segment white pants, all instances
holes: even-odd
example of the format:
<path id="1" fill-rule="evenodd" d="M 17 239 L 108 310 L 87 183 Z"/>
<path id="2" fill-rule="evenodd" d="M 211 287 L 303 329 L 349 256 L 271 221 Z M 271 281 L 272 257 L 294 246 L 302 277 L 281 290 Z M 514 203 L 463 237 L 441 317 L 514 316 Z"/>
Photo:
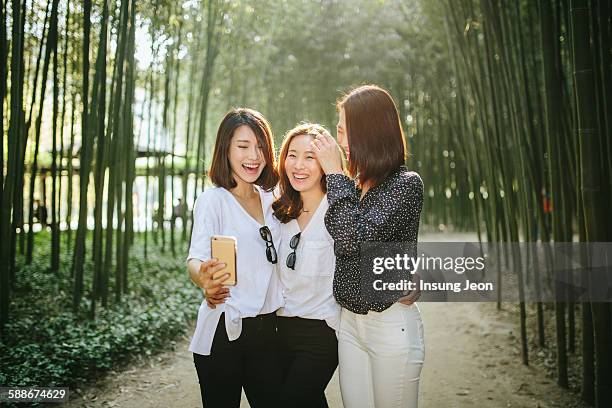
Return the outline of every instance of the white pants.
<path id="1" fill-rule="evenodd" d="M 355 314 L 343 308 L 338 336 L 339 346 L 339 374 L 342 399 L 345 408 L 416 408 L 418 404 L 418 387 L 424 359 L 424 348 L 423 325 L 419 309 L 416 304 L 408 306 L 400 303 L 396 303 L 381 313 L 371 311 L 366 315 Z"/>

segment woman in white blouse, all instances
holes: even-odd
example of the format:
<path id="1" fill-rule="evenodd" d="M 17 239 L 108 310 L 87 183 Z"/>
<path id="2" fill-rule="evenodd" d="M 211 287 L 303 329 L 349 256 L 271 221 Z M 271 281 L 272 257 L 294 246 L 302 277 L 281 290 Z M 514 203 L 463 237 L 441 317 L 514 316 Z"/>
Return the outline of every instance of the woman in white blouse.
<path id="1" fill-rule="evenodd" d="M 243 387 L 251 408 L 276 406 L 279 380 L 276 346 L 276 311 L 283 303 L 282 293 L 275 267 L 277 256 L 274 244 L 280 241 L 280 225 L 273 215 L 271 207 L 273 196 L 271 191 L 277 183 L 278 175 L 275 166 L 273 139 L 269 124 L 258 111 L 241 108 L 232 110 L 225 115 L 219 127 L 209 176 L 215 187 L 207 189 L 197 198 L 194 209 L 194 223 L 188 259 L 188 270 L 194 283 L 205 290 L 206 299 L 199 308 L 196 328 L 189 349 L 193 354 L 201 390 L 203 404 L 207 407 L 239 407 Z M 215 235 L 234 236 L 237 240 L 237 285 L 227 288 L 221 286 L 228 275 L 213 279 L 213 273 L 222 271 L 225 265 L 211 258 L 211 238 Z"/>
<path id="2" fill-rule="evenodd" d="M 333 298 L 332 289 L 335 260 L 333 242 L 324 225 L 324 217 L 328 208 L 326 193 L 326 181 L 322 170 L 312 151 L 311 143 L 318 134 L 330 134 L 320 125 L 304 123 L 287 132 L 283 142 L 279 160 L 279 199 L 273 203 L 274 214 L 281 222 L 281 237 L 278 266 L 283 290 L 284 305 L 277 313 L 277 320 L 282 382 L 279 394 L 281 407 L 328 407 L 324 392 L 338 364 L 338 353 L 336 331 L 339 327 L 340 307 Z"/>

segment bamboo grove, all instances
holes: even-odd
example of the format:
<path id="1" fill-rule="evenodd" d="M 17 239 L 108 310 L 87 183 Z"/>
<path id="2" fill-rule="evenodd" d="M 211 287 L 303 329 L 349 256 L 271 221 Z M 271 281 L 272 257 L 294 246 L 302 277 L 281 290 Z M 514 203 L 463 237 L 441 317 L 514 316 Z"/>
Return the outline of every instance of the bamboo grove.
<path id="1" fill-rule="evenodd" d="M 153 52 L 160 50 L 156 37 L 166 30 L 177 36 L 179 43 L 165 47 L 166 64 L 151 68 L 147 75 L 137 79 L 136 53 L 137 6 L 136 1 L 62 2 L 52 0 L 48 2 L 2 1 L 2 60 L 10 63 L 10 71 L 3 63 L 2 80 L 3 119 L 2 158 L 2 219 L 0 229 L 3 240 L 1 262 L 2 289 L 0 322 L 3 326 L 9 319 L 9 301 L 18 259 L 29 265 L 35 255 L 34 241 L 35 201 L 50 203 L 52 246 L 49 273 L 59 273 L 60 252 L 72 253 L 70 274 L 73 278 L 72 305 L 76 313 L 83 305 L 83 296 L 87 291 L 90 318 L 95 318 L 97 303 L 107 307 L 112 288 L 115 302 L 129 290 L 127 263 L 134 238 L 133 193 L 137 157 L 147 158 L 146 175 L 159 179 L 160 213 L 164 212 L 166 152 L 176 144 L 180 66 L 178 55 L 183 22 L 170 14 L 181 6 L 156 3 L 152 10 L 138 10 L 144 14 L 151 12 L 149 30 Z M 207 93 L 219 34 L 220 3 L 212 1 L 203 10 L 199 7 L 190 10 L 193 20 L 210 15 L 207 31 L 197 38 L 193 47 L 204 48 L 202 60 L 192 63 L 191 75 L 202 76 L 194 69 L 203 61 L 206 67 L 200 91 Z M 135 94 L 139 86 L 148 95 L 148 116 L 156 118 L 146 131 L 142 126 L 142 117 L 147 110 L 141 106 L 139 126 L 135 117 Z M 189 115 L 195 118 L 206 117 L 206 98 L 195 98 L 195 91 L 189 102 Z M 199 156 L 205 147 L 197 134 L 205 133 L 205 118 L 197 128 L 191 124 L 187 143 L 197 144 Z M 52 146 L 41 167 L 43 133 Z M 155 240 L 160 234 L 165 243 L 164 219 L 156 225 Z M 203 173 L 202 162 L 193 160 L 195 174 Z M 170 172 L 175 176 L 175 154 L 170 154 Z M 145 131 L 148 136 L 145 150 L 140 148 Z M 173 224 L 170 232 L 173 253 L 175 233 Z M 152 108 L 163 110 L 161 122 Z M 187 184 L 187 172 L 183 172 L 183 187 Z M 63 222 L 65 232 L 60 236 L 60 226 Z M 183 228 L 182 241 L 188 239 Z M 11 27 L 11 35 L 7 36 L 7 27 Z M 52 193 L 47 197 L 48 183 Z M 149 231 L 145 229 L 145 242 Z"/>
<path id="2" fill-rule="evenodd" d="M 131 0 L 0 0 L 0 94 L 2 110 L 0 154 L 0 328 L 12 319 L 11 306 L 18 269 L 36 258 L 37 208 L 48 205 L 50 215 L 51 255 L 48 260 L 49 278 L 66 273 L 73 282 L 68 304 L 83 320 L 94 319 L 100 309 L 114 306 L 131 291 L 127 260 L 162 248 L 169 256 L 183 257 L 190 230 L 190 209 L 204 182 L 218 119 L 232 106 L 248 106 L 260 110 L 271 122 L 277 137 L 301 120 L 317 121 L 333 129 L 336 118 L 333 102 L 350 86 L 373 81 L 392 91 L 403 119 L 410 153 L 407 165 L 420 173 L 425 183 L 424 228 L 470 230 L 492 242 L 587 242 L 612 241 L 610 220 L 612 171 L 611 112 L 611 14 L 609 1 L 583 0 L 389 0 L 377 2 L 354 0 L 313 1 Z M 612 318 L 609 304 L 525 304 L 519 304 L 522 362 L 528 365 L 531 353 L 545 347 L 555 351 L 559 386 L 571 387 L 569 372 L 581 361 L 581 390 L 584 401 L 600 407 L 612 405 L 612 349 Z M 134 240 L 144 240 L 144 253 L 132 253 Z M 545 328 L 554 322 L 554 338 Z M 536 322 L 527 318 L 534 309 Z"/>
<path id="3" fill-rule="evenodd" d="M 423 115 L 433 115 L 434 136 L 441 142 L 439 148 L 428 152 L 437 164 L 424 167 L 425 179 L 437 179 L 437 191 L 431 191 L 431 206 L 441 206 L 432 212 L 442 224 L 448 219 L 448 204 L 434 198 L 445 194 L 450 200 L 470 201 L 475 227 L 482 223 L 488 242 L 573 242 L 603 242 L 612 240 L 612 226 L 605 212 L 612 207 L 612 138 L 610 101 L 612 73 L 610 46 L 612 24 L 609 2 L 557 0 L 522 1 L 469 0 L 455 1 L 441 1 L 444 12 L 439 21 L 444 28 L 450 65 L 440 67 L 439 79 L 448 74 L 447 86 L 437 90 Z M 612 318 L 609 304 L 556 302 L 552 316 L 545 312 L 551 308 L 544 304 L 526 305 L 523 301 L 520 305 L 522 363 L 529 363 L 529 337 L 526 307 L 536 308 L 535 349 L 554 344 L 557 362 L 557 379 L 560 386 L 569 387 L 568 366 L 579 354 L 582 361 L 582 397 L 585 402 L 602 407 L 612 404 L 611 370 Z M 548 318 L 555 321 L 555 339 L 546 338 L 544 327 Z M 431 150 L 429 145 L 416 147 L 418 152 Z"/>

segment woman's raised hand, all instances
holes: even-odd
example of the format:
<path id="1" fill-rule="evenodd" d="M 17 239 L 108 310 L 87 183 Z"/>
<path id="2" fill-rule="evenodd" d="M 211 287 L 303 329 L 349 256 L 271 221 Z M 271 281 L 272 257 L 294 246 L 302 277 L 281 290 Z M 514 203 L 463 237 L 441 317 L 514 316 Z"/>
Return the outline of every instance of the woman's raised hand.
<path id="1" fill-rule="evenodd" d="M 225 281 L 230 277 L 230 273 L 223 274 L 218 273 L 226 268 L 226 264 L 218 261 L 218 260 L 214 258 L 201 263 L 197 276 L 195 280 L 196 285 L 203 289 L 208 306 L 213 309 L 219 304 L 224 303 L 226 298 L 230 296 L 228 288 L 222 286 Z"/>
<path id="2" fill-rule="evenodd" d="M 322 169 L 325 174 L 335 174 L 333 173 L 343 174 L 342 165 L 342 159 L 340 149 L 336 141 L 328 134 L 318 134 L 311 143 L 313 147 L 313 151 Z"/>

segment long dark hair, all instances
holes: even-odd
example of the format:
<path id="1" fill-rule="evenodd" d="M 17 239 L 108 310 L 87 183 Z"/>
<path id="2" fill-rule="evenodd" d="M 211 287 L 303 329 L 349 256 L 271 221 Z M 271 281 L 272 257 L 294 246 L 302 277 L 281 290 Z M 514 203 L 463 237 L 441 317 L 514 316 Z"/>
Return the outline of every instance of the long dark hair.
<path id="1" fill-rule="evenodd" d="M 233 177 L 229 161 L 229 150 L 232 138 L 236 129 L 242 126 L 248 126 L 254 133 L 258 142 L 262 147 L 266 165 L 261 174 L 255 183 L 267 191 L 271 191 L 275 186 L 278 181 L 278 176 L 274 154 L 274 143 L 273 134 L 270 125 L 261 113 L 255 110 L 247 108 L 232 108 L 223 118 L 218 128 L 214 151 L 209 175 L 212 183 L 219 187 L 223 187 L 229 189 L 236 187 L 236 182 Z"/>
<path id="2" fill-rule="evenodd" d="M 277 170 L 280 176 L 279 181 L 279 190 L 280 196 L 272 205 L 275 217 L 283 223 L 286 223 L 293 219 L 296 219 L 301 213 L 303 209 L 303 204 L 300 193 L 292 187 L 285 170 L 285 163 L 291 142 L 296 137 L 302 135 L 311 135 L 314 137 L 318 134 L 324 134 L 329 135 L 329 132 L 322 126 L 318 124 L 308 123 L 302 123 L 288 131 L 284 138 L 281 149 Z M 320 183 L 323 192 L 327 192 L 326 178 L 322 176 Z"/>

